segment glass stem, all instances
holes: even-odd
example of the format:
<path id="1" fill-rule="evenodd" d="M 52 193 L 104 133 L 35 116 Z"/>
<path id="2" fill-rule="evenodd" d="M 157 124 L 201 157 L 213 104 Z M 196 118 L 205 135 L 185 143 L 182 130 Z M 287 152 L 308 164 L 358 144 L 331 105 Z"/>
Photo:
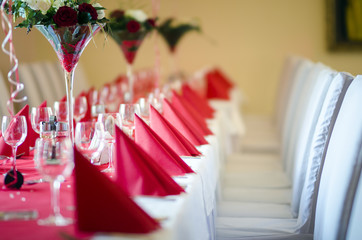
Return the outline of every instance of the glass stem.
<path id="1" fill-rule="evenodd" d="M 51 198 L 51 204 L 54 216 L 56 217 L 60 215 L 59 200 L 59 194 L 60 186 L 60 182 L 57 180 L 52 179 L 50 182 Z"/>
<path id="2" fill-rule="evenodd" d="M 108 169 L 113 169 L 113 143 L 110 143 L 108 146 L 108 148 L 109 162 Z"/>
<path id="3" fill-rule="evenodd" d="M 74 133 L 73 114 L 74 111 L 73 106 L 73 91 L 74 75 L 74 71 L 76 67 L 77 66 L 75 66 L 72 71 L 68 72 L 65 70 L 64 69 L 65 74 L 65 78 L 66 92 L 67 100 L 68 114 L 69 136 L 72 143 L 74 146 Z"/>
<path id="4" fill-rule="evenodd" d="M 16 158 L 17 146 L 13 146 L 12 148 L 13 156 L 13 164 L 12 162 L 13 166 L 13 169 L 15 177 L 16 179 L 17 175 L 15 172 L 16 170 Z"/>
<path id="5" fill-rule="evenodd" d="M 134 80 L 133 69 L 132 64 L 128 63 L 127 64 L 127 74 L 128 82 L 129 92 L 128 90 L 129 94 L 129 98 L 127 102 L 128 102 L 132 103 L 133 101 L 134 96 L 132 95 L 134 94 L 133 91 Z"/>

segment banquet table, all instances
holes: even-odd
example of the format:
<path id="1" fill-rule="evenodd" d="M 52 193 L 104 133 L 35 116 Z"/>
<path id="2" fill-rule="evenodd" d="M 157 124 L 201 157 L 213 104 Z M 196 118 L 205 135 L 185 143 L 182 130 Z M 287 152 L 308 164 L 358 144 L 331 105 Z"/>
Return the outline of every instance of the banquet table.
<path id="1" fill-rule="evenodd" d="M 198 157 L 181 157 L 196 173 L 175 177 L 175 181 L 185 189 L 185 193 L 177 196 L 158 197 L 138 196 L 132 199 L 152 217 L 158 220 L 161 224 L 161 229 L 153 233 L 140 235 L 118 234 L 87 233 L 78 231 L 75 224 L 63 227 L 39 226 L 36 219 L 47 217 L 51 211 L 49 183 L 24 184 L 21 189 L 17 190 L 2 189 L 0 193 L 0 239 L 114 239 L 215 239 L 214 221 L 218 175 L 219 158 L 217 137 L 213 135 L 205 137 L 210 144 L 203 145 L 197 148 L 203 154 Z M 74 182 L 73 175 L 61 184 L 60 199 L 60 209 L 63 216 L 75 219 Z M 33 157 L 29 155 L 17 159 L 18 170 L 22 172 L 27 183 L 40 178 L 34 165 Z M 25 220 L 5 219 L 3 213 L 9 213 L 9 211 L 35 211 L 36 215 L 34 219 Z M 0 173 L 5 173 L 9 168 L 9 164 L 0 166 Z M 0 185 L 3 186 L 3 179 L 1 179 Z M 106 166 L 100 166 L 101 170 Z"/>

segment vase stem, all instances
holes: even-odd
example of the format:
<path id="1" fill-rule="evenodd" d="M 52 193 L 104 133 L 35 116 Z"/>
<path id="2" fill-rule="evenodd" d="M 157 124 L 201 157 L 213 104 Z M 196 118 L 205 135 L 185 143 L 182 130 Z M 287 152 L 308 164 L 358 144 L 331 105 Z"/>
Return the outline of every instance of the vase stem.
<path id="1" fill-rule="evenodd" d="M 74 133 L 73 114 L 74 109 L 73 106 L 73 89 L 74 75 L 74 71 L 76 67 L 75 67 L 69 72 L 65 70 L 64 69 L 65 75 L 66 94 L 67 98 L 68 116 L 68 124 L 69 130 L 68 128 L 69 134 L 69 136 L 72 143 L 74 146 Z"/>
<path id="2" fill-rule="evenodd" d="M 128 92 L 129 96 L 127 96 L 126 102 L 133 103 L 134 95 L 133 88 L 134 82 L 134 78 L 132 64 L 128 63 L 127 64 L 127 71 L 128 87 L 129 87 Z"/>

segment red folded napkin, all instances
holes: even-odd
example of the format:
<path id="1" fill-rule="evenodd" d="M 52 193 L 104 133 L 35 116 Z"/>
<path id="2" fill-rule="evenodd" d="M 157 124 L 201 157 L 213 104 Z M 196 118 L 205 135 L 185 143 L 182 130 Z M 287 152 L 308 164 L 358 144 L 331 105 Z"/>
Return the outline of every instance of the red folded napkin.
<path id="1" fill-rule="evenodd" d="M 206 98 L 203 97 L 199 95 L 199 94 L 186 84 L 185 83 L 182 87 L 182 95 L 186 101 L 187 101 L 196 108 L 199 113 L 205 118 L 212 118 L 215 111 L 209 104 Z"/>
<path id="2" fill-rule="evenodd" d="M 201 155 L 201 154 L 190 141 L 185 138 L 174 126 L 170 123 L 152 106 L 150 106 L 150 125 L 153 130 L 180 156 L 197 156 Z"/>
<path id="3" fill-rule="evenodd" d="M 31 147 L 35 146 L 35 142 L 38 137 L 39 139 L 39 134 L 36 133 L 33 129 L 31 125 L 31 122 L 29 112 L 29 105 L 25 105 L 16 115 L 17 116 L 25 116 L 25 117 L 27 121 L 27 135 L 24 141 L 17 149 L 17 155 L 22 154 L 27 155 L 25 156 L 29 155 L 29 147 Z M 11 156 L 12 156 L 12 149 L 9 145 L 5 143 L 5 142 L 2 135 L 0 138 L 0 155 Z"/>
<path id="4" fill-rule="evenodd" d="M 75 198 L 76 208 L 77 226 L 79 230 L 89 232 L 109 232 L 132 233 L 148 233 L 160 228 L 159 223 L 152 218 L 145 212 L 115 183 L 103 174 L 84 157 L 80 152 L 74 149 L 75 169 Z"/>
<path id="5" fill-rule="evenodd" d="M 173 90 L 172 93 L 172 106 L 181 113 L 184 118 L 191 124 L 193 128 L 197 128 L 201 130 L 203 134 L 203 136 L 211 135 L 213 134 L 207 126 L 206 122 L 205 120 L 195 108 L 180 96 Z"/>
<path id="6" fill-rule="evenodd" d="M 177 195 L 185 191 L 157 164 L 157 163 L 120 129 L 116 126 L 116 141 L 115 145 L 116 161 L 116 181 L 123 190 L 131 196 L 141 195 L 158 196 Z"/>
<path id="7" fill-rule="evenodd" d="M 229 91 L 231 87 L 227 84 L 225 82 L 220 76 L 220 74 L 214 71 L 211 71 L 206 74 L 207 88 L 207 98 L 210 99 L 222 99 L 229 100 Z"/>
<path id="8" fill-rule="evenodd" d="M 166 143 L 139 117 L 135 114 L 135 142 L 158 163 L 170 176 L 184 175 L 186 173 L 195 173 Z"/>
<path id="9" fill-rule="evenodd" d="M 232 81 L 231 81 L 229 77 L 227 77 L 225 73 L 219 68 L 215 68 L 214 70 L 214 74 L 218 77 L 219 81 L 226 87 L 230 89 L 234 87 L 234 85 Z"/>
<path id="10" fill-rule="evenodd" d="M 47 101 L 45 100 L 38 106 L 39 108 L 43 107 L 47 107 Z"/>
<path id="11" fill-rule="evenodd" d="M 163 105 L 163 114 L 166 119 L 173 124 L 173 126 L 179 130 L 190 142 L 196 146 L 199 146 L 204 144 L 208 144 L 208 142 L 204 139 L 203 135 L 202 130 L 191 125 L 189 121 L 185 119 L 185 118 L 182 114 L 172 107 L 168 100 L 164 98 Z"/>
<path id="12" fill-rule="evenodd" d="M 67 100 L 67 96 L 65 96 L 67 95 L 63 96 L 62 100 L 61 98 L 60 101 L 61 102 L 66 102 Z"/>

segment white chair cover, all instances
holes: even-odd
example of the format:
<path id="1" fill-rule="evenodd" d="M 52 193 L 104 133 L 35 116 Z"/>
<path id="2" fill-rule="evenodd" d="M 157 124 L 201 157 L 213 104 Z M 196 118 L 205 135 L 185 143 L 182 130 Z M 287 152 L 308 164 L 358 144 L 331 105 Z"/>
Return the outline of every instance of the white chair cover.
<path id="1" fill-rule="evenodd" d="M 333 80 L 329 88 L 322 106 L 320 112 L 311 143 L 309 147 L 310 154 L 305 155 L 306 161 L 309 163 L 305 169 L 307 177 L 306 178 L 299 176 L 299 179 L 303 178 L 303 184 L 296 182 L 296 184 L 300 184 L 303 188 L 299 188 L 300 193 L 293 188 L 293 196 L 292 207 L 298 207 L 299 213 L 298 224 L 306 234 L 310 232 L 309 226 L 309 222 L 311 218 L 313 197 L 318 193 L 315 187 L 318 183 L 316 176 L 320 170 L 320 164 L 323 158 L 323 153 L 328 145 L 328 139 L 330 135 L 330 130 L 332 129 L 342 101 L 346 91 L 353 78 L 350 74 L 339 73 Z M 282 207 L 276 204 L 272 205 L 256 204 L 235 203 L 227 204 L 229 202 L 224 202 L 219 205 L 220 209 L 219 212 L 221 216 L 227 216 L 272 217 L 286 218 L 291 211 L 285 212 L 286 206 Z M 298 216 L 298 212 L 293 214 L 294 218 Z M 302 199 L 300 201 L 295 199 L 298 197 Z M 254 208 L 254 212 L 250 211 Z"/>
<path id="2" fill-rule="evenodd" d="M 330 140 L 328 149 L 321 176 L 317 204 L 315 222 L 315 234 L 314 239 L 329 239 L 327 240 L 341 239 L 340 233 L 344 233 L 343 227 L 346 227 L 344 214 L 349 214 L 348 210 L 350 209 L 356 187 L 357 181 L 353 181 L 358 173 L 359 180 L 360 170 L 356 173 L 356 167 L 360 165 L 362 134 L 362 111 L 359 111 L 362 100 L 362 76 L 357 76 L 348 89 L 335 124 Z M 353 229 L 353 224 L 350 228 Z"/>
<path id="3" fill-rule="evenodd" d="M 44 99 L 45 101 L 45 98 L 41 90 L 41 87 L 38 82 L 34 76 L 32 69 L 30 64 L 19 64 L 18 70 L 19 74 L 19 77 L 20 81 L 24 83 L 25 87 L 23 93 L 23 94 L 27 96 L 28 100 L 27 101 L 30 107 L 35 107 L 41 104 Z"/>

